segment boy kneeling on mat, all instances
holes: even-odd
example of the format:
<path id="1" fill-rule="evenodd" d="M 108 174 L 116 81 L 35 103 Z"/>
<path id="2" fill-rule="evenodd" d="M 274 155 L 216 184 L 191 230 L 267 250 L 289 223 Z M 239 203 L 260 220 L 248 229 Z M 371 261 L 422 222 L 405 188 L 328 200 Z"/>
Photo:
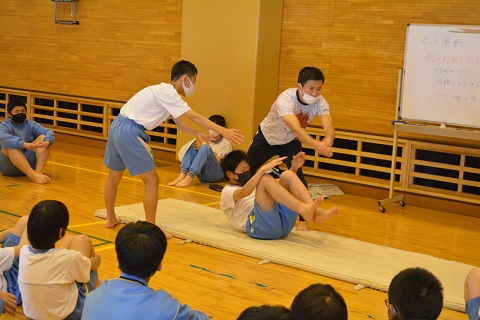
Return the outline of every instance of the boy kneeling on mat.
<path id="1" fill-rule="evenodd" d="M 266 172 L 281 164 L 286 157 L 277 158 L 264 165 L 251 177 L 250 173 L 249 160 L 247 153 L 236 149 L 225 156 L 221 163 L 222 169 L 229 180 L 228 184 L 223 188 L 221 196 L 220 207 L 235 228 L 247 233 L 250 237 L 260 239 L 278 239 L 286 237 L 294 227 L 299 213 L 308 222 L 318 224 L 338 214 L 338 208 L 320 209 L 321 199 L 313 200 L 304 185 L 295 173 L 305 163 L 305 152 L 300 152 L 294 157 L 290 169 L 282 173 L 278 181 Z"/>

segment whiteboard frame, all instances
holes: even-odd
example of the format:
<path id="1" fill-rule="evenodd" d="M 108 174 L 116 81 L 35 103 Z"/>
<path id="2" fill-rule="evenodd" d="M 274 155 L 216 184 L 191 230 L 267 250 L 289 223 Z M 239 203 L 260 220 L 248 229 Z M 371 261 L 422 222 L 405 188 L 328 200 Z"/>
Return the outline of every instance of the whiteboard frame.
<path id="1" fill-rule="evenodd" d="M 401 84 L 400 102 L 398 108 L 398 119 L 407 120 L 411 120 L 421 122 L 431 123 L 446 124 L 460 127 L 475 128 L 480 128 L 480 118 L 477 125 L 472 124 L 468 123 L 461 123 L 445 121 L 441 121 L 438 119 L 430 119 L 427 117 L 411 117 L 402 115 L 402 110 L 407 109 L 404 106 L 405 89 L 407 66 L 407 59 L 409 40 L 409 33 L 410 27 L 433 27 L 459 29 L 474 29 L 480 40 L 480 25 L 459 25 L 437 24 L 424 24 L 409 23 L 407 26 L 405 48 L 404 57 L 404 61 L 402 75 L 403 80 Z M 480 103 L 479 105 L 479 111 L 480 109 Z M 478 98 L 480 99 L 480 94 Z"/>

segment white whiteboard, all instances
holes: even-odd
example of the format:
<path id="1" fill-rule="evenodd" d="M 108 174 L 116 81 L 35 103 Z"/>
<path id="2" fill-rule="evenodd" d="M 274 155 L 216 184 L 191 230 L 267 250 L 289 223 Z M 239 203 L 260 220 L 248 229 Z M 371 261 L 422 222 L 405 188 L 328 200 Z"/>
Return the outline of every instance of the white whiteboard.
<path id="1" fill-rule="evenodd" d="M 410 24 L 407 29 L 401 98 L 399 114 L 402 119 L 407 119 L 472 127 L 480 127 L 480 26 L 459 26 Z"/>

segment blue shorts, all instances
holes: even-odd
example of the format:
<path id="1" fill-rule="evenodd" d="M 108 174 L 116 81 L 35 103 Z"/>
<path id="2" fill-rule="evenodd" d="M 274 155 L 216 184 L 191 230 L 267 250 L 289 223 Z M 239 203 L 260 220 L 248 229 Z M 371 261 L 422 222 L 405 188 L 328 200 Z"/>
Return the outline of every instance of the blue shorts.
<path id="1" fill-rule="evenodd" d="M 2 272 L 7 282 L 7 291 L 12 294 L 16 296 L 16 301 L 19 306 L 22 302 L 20 291 L 18 283 L 18 277 L 19 263 L 18 258 L 14 258 L 12 266 L 9 270 Z M 20 237 L 10 232 L 7 236 L 2 243 L 2 247 L 6 248 L 7 247 L 13 247 L 18 245 L 20 241 Z"/>
<path id="2" fill-rule="evenodd" d="M 467 314 L 469 318 L 469 320 L 476 320 L 480 319 L 480 296 L 471 299 L 466 302 L 466 306 L 465 311 Z"/>
<path id="3" fill-rule="evenodd" d="M 0 148 L 0 172 L 5 176 L 25 176 L 25 173 L 24 173 L 13 164 L 3 153 Z M 24 155 L 32 168 L 33 169 L 37 168 L 36 167 L 36 155 L 35 151 L 31 150 L 25 150 Z"/>
<path id="4" fill-rule="evenodd" d="M 113 121 L 108 134 L 108 139 L 105 152 L 104 163 L 109 169 L 116 171 L 122 171 L 127 168 L 132 176 L 133 176 L 155 169 L 152 149 L 147 145 L 151 138 L 146 134 L 145 129 L 134 121 L 119 114 Z"/>
<path id="5" fill-rule="evenodd" d="M 93 291 L 98 280 L 98 272 L 91 269 L 90 274 L 90 279 L 87 283 L 82 283 L 76 282 L 79 294 L 78 296 L 77 303 L 73 312 L 64 319 L 66 320 L 74 320 L 81 319 L 82 315 L 83 308 L 85 303 L 86 297 L 91 291 Z"/>
<path id="6" fill-rule="evenodd" d="M 280 239 L 286 237 L 291 231 L 295 225 L 298 215 L 297 213 L 283 205 L 276 203 L 272 209 L 268 211 L 261 211 L 255 200 L 254 207 L 247 220 L 246 229 L 248 235 L 253 238 L 269 240 Z"/>

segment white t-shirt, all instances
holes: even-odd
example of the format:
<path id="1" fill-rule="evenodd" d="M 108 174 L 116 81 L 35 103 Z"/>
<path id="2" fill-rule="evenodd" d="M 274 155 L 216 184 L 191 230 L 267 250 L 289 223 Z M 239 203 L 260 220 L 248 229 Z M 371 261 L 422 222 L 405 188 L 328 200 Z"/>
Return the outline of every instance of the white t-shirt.
<path id="1" fill-rule="evenodd" d="M 7 247 L 5 248 L 0 248 L 0 291 L 7 291 L 8 285 L 6 280 L 3 274 L 3 272 L 9 270 L 12 266 L 14 258 L 15 253 L 13 247 Z"/>
<path id="2" fill-rule="evenodd" d="M 233 198 L 233 194 L 235 190 L 242 187 L 239 185 L 227 184 L 223 189 L 221 194 L 220 207 L 226 216 L 235 228 L 243 232 L 246 232 L 246 224 L 248 217 L 250 213 L 254 207 L 255 195 L 255 190 L 248 196 L 238 200 L 236 203 Z"/>
<path id="3" fill-rule="evenodd" d="M 310 105 L 303 105 L 297 98 L 297 88 L 290 88 L 281 93 L 273 104 L 269 113 L 263 120 L 260 125 L 263 134 L 270 145 L 280 145 L 289 143 L 295 139 L 295 135 L 286 124 L 283 120 L 282 116 L 294 114 L 298 119 L 302 128 L 305 128 L 312 119 L 316 116 L 330 115 L 330 109 L 328 104 L 324 97 L 322 96 L 314 103 Z"/>
<path id="4" fill-rule="evenodd" d="M 223 136 L 219 141 L 215 142 L 209 142 L 209 144 L 214 154 L 223 158 L 229 153 L 232 151 L 232 143 L 225 138 Z"/>
<path id="5" fill-rule="evenodd" d="M 23 246 L 20 251 L 19 272 L 18 280 L 23 302 L 23 310 L 26 316 L 33 319 L 63 319 L 69 315 L 74 309 L 76 305 L 78 297 L 78 289 L 75 281 L 82 282 L 88 282 L 90 278 L 91 261 L 79 252 L 74 250 L 64 249 L 51 249 L 44 253 L 34 253 L 31 246 Z"/>
<path id="6" fill-rule="evenodd" d="M 137 93 L 121 108 L 120 113 L 123 116 L 135 121 L 137 124 L 141 125 L 148 130 L 151 130 L 155 128 L 165 121 L 168 117 L 172 116 L 174 119 L 179 117 L 191 109 L 190 108 L 187 103 L 183 100 L 176 90 L 173 85 L 165 83 L 158 84 L 147 87 L 141 90 Z"/>

